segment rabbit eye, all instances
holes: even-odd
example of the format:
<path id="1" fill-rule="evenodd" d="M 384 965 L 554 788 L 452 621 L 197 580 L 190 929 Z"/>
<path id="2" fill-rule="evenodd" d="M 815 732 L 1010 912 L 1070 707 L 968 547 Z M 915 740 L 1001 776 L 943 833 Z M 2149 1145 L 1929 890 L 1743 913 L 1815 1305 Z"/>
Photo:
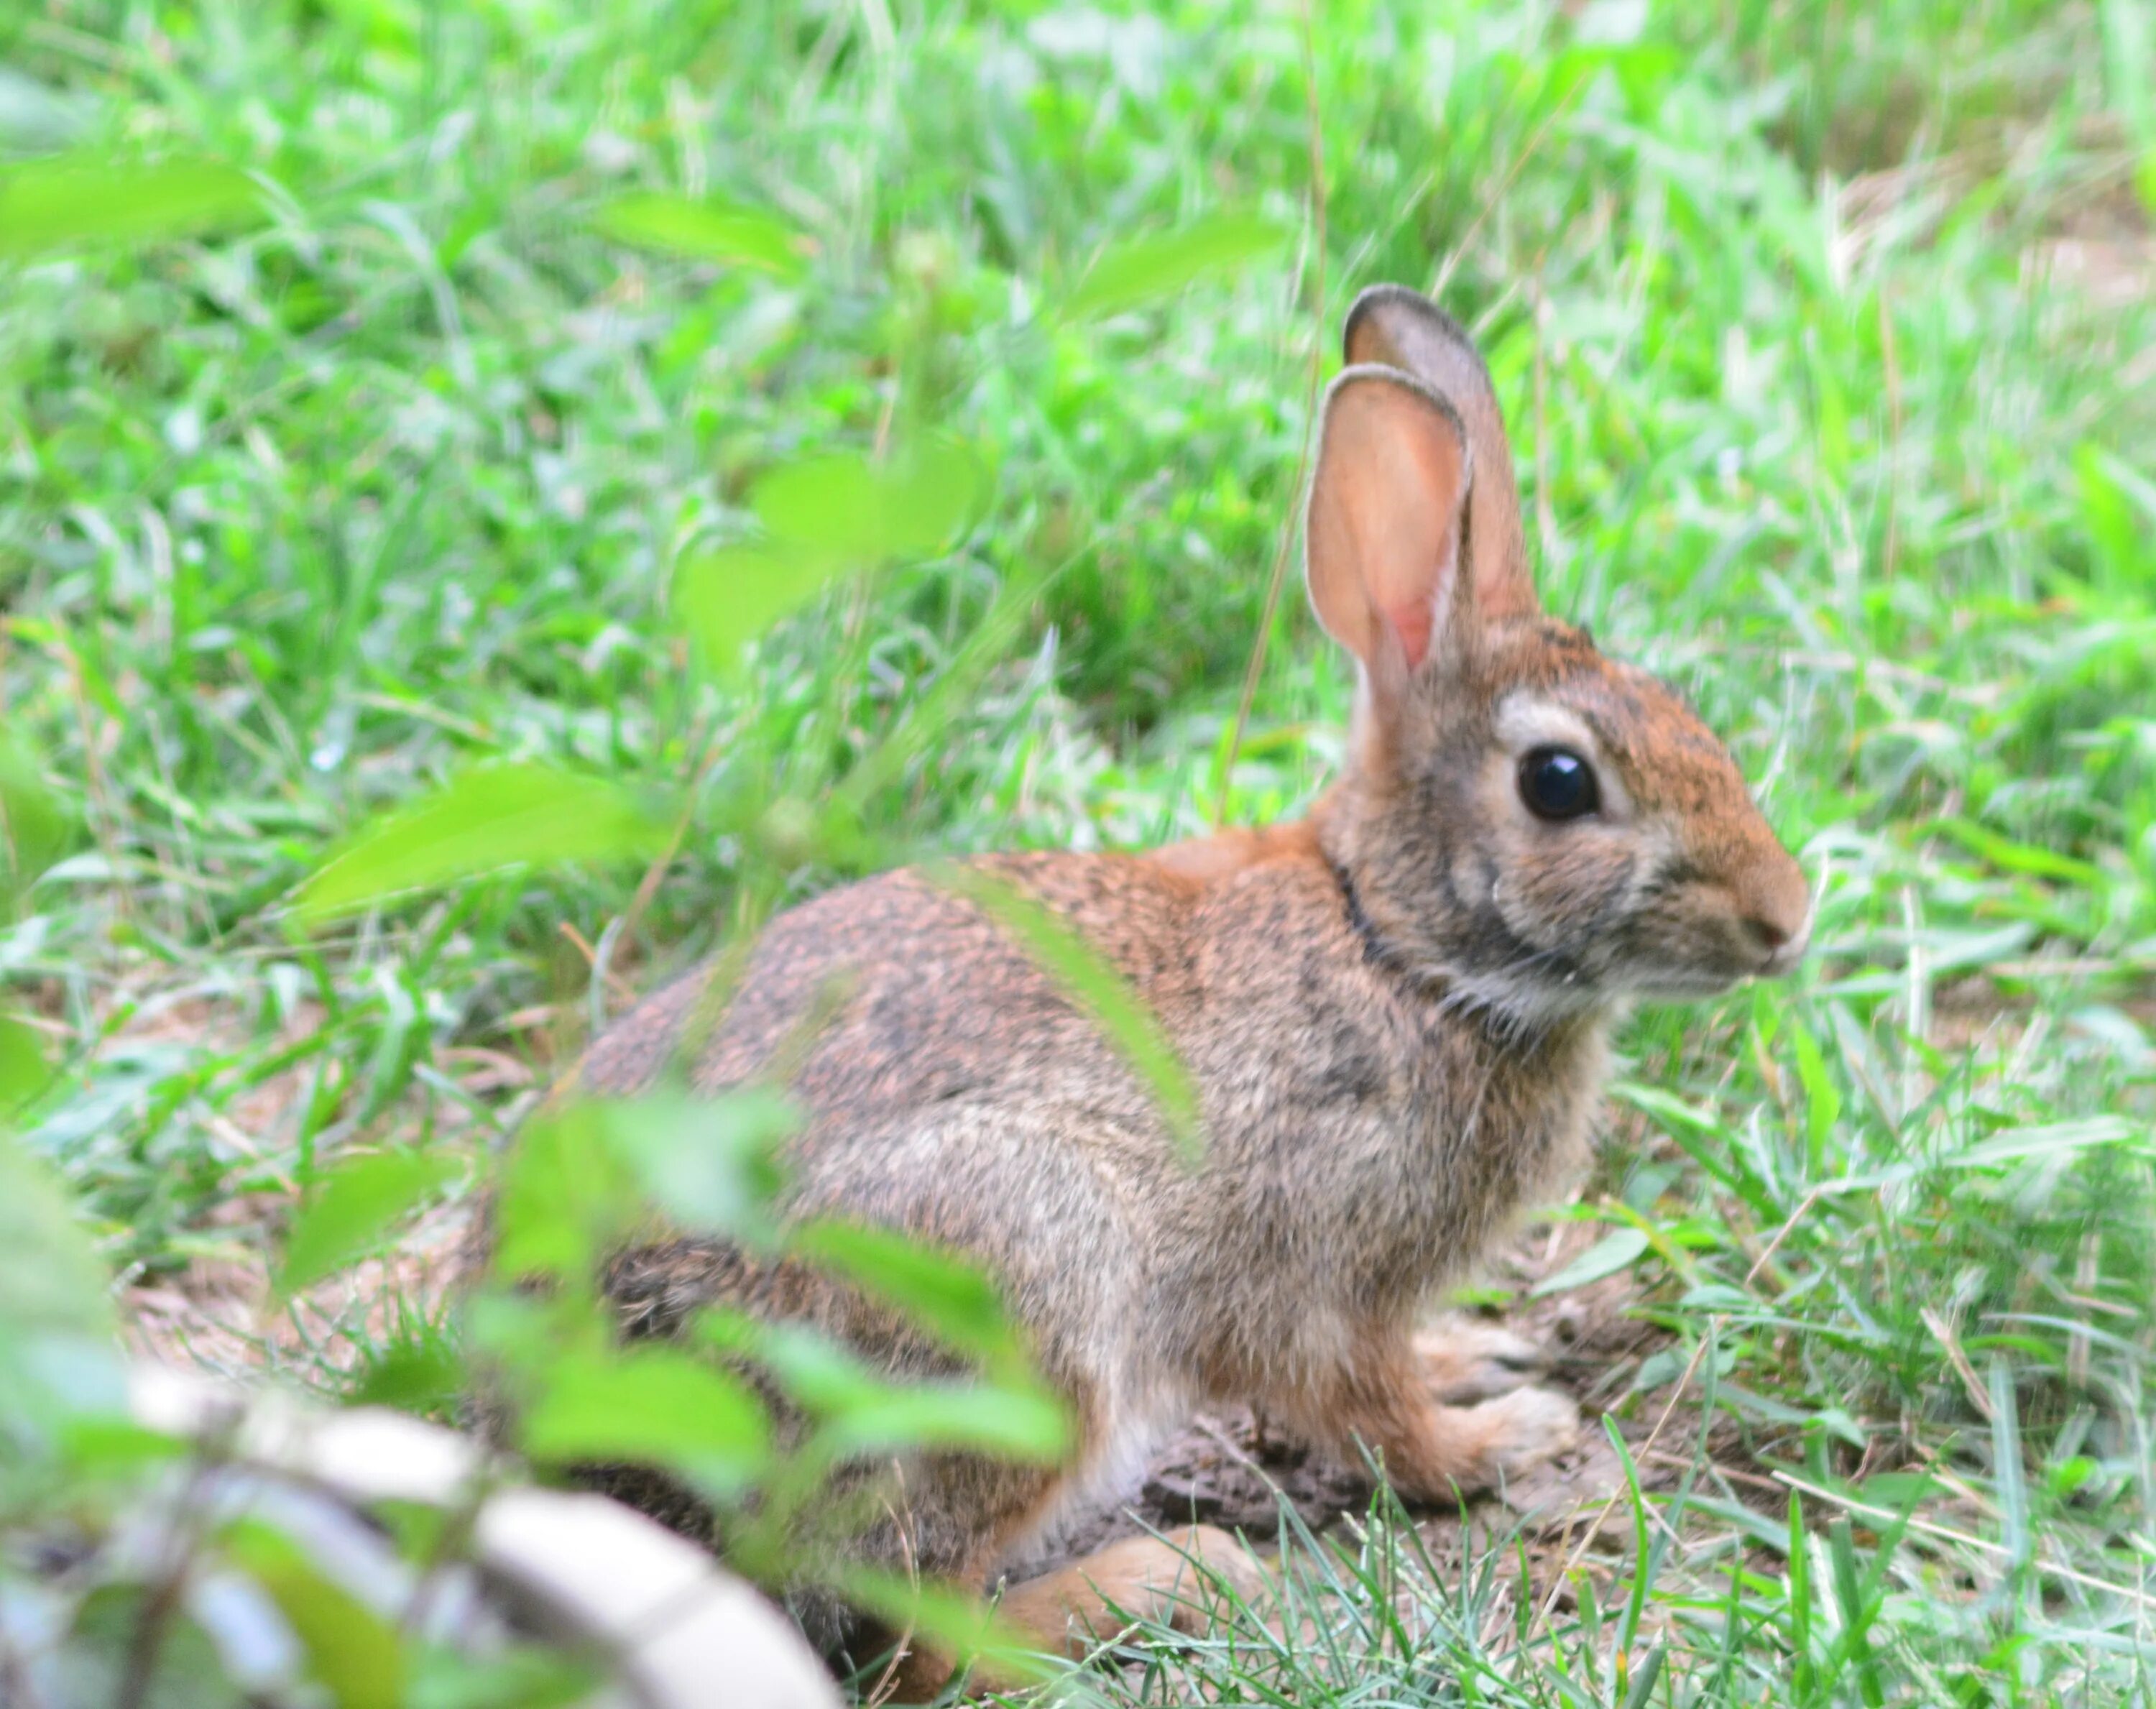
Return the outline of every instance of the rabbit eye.
<path id="1" fill-rule="evenodd" d="M 1600 803 L 1595 771 L 1586 759 L 1568 748 L 1543 746 L 1530 752 L 1521 761 L 1517 785 L 1523 803 L 1537 817 L 1552 822 L 1573 819 L 1595 811 Z"/>

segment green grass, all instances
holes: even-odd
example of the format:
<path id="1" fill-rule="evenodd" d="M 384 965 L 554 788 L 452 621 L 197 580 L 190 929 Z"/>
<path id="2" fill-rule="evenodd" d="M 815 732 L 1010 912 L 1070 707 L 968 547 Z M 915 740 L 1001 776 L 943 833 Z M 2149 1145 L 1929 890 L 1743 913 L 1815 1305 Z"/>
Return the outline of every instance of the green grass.
<path id="1" fill-rule="evenodd" d="M 2146 83 L 2119 44 L 2156 38 L 2146 2 L 1540 7 L 954 7 L 54 0 L 0 18 L 0 61 L 52 95 L 0 92 L 0 147 L 208 156 L 259 175 L 268 217 L 241 233 L 0 267 L 0 729 L 39 755 L 78 831 L 0 938 L 0 995 L 37 1017 L 60 1075 L 24 1121 L 131 1286 L 270 1264 L 296 1186 L 344 1148 L 392 1140 L 476 1152 L 620 997 L 717 943 L 739 912 L 903 857 L 998 844 L 1134 846 L 1306 801 L 1335 759 L 1349 685 L 1292 591 L 1282 602 L 1233 775 L 1221 772 L 1305 439 L 1313 356 L 1329 370 L 1343 305 L 1373 280 L 1431 285 L 1479 330 L 1509 406 L 1548 602 L 1692 692 L 1822 883 L 1817 954 L 1792 985 L 1633 1024 L 1600 1169 L 1573 1214 L 1644 1233 L 1639 1309 L 1668 1332 L 1667 1356 L 1609 1376 L 1599 1403 L 1650 1425 L 1688 1370 L 1695 1481 L 1578 1599 L 1521 1599 L 1502 1545 L 1424 1576 L 1380 1528 L 1322 1641 L 1270 1653 L 1251 1635 L 1082 1688 L 1118 1703 L 2150 1703 L 2156 1680 L 2156 264 Z M 781 624 L 731 679 L 698 671 L 668 596 L 680 561 L 745 536 L 759 479 L 808 454 L 901 443 L 930 426 L 970 444 L 994 477 L 978 521 L 947 554 L 845 584 Z M 289 898 L 344 836 L 475 760 L 572 765 L 664 803 L 675 855 L 640 909 L 644 860 L 522 870 L 306 933 Z M 1230 208 L 1270 218 L 1278 241 L 1179 295 L 1106 320 L 1061 312 L 1103 244 Z M 600 209 L 646 188 L 767 208 L 802 240 L 779 274 L 654 255 L 600 234 Z M 863 837 L 799 860 L 784 803 L 823 801 L 851 778 Z M 1696 1424 L 1707 1371 L 1753 1481 L 1725 1477 Z M 908 729 L 932 737 L 861 784 L 857 762 Z M 1022 620 L 966 647 L 1011 588 Z"/>

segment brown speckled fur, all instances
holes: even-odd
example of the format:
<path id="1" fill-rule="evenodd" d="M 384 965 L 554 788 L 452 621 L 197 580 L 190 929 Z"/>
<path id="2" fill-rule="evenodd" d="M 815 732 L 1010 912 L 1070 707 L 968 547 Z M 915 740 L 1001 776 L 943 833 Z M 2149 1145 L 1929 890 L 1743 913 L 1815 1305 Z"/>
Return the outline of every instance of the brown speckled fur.
<path id="1" fill-rule="evenodd" d="M 1527 580 L 1507 446 L 1479 361 L 1451 325 L 1411 294 L 1379 291 L 1350 316 L 1350 367 L 1330 395 L 1311 517 L 1312 593 L 1327 624 L 1357 648 L 1364 684 L 1351 767 L 1305 821 L 1135 854 L 1021 854 L 981 862 L 1076 926 L 1152 1006 L 1199 1090 L 1205 1146 L 1194 1166 L 1179 1157 L 1148 1093 L 1107 1041 L 979 907 L 908 870 L 833 890 L 783 915 L 764 932 L 734 998 L 687 1065 L 694 1088 L 716 1091 L 762 1074 L 841 973 L 850 983 L 791 1077 L 808 1122 L 788 1151 L 790 1209 L 887 1224 L 974 1255 L 993 1272 L 1045 1375 L 1074 1402 L 1081 1445 L 1069 1466 L 1019 1468 L 967 1455 L 921 1456 L 897 1469 L 887 1512 L 847 1546 L 855 1556 L 980 1589 L 1081 1486 L 1134 1465 L 1149 1438 L 1207 1401 L 1252 1401 L 1314 1437 L 1370 1446 L 1405 1490 L 1429 1496 L 1486 1481 L 1562 1443 L 1573 1422 L 1568 1402 L 1534 1389 L 1466 1408 L 1436 1405 L 1411 1340 L 1419 1309 L 1582 1161 L 1612 1015 L 1634 991 L 1709 990 L 1785 964 L 1801 947 L 1807 901 L 1802 874 L 1761 819 L 1727 752 L 1667 690 L 1539 612 Z M 894 1317 L 798 1266 L 761 1267 L 712 1245 L 676 1240 L 620 1255 L 607 1279 L 630 1333 L 667 1333 L 714 1301 L 822 1324 L 896 1372 L 947 1372 L 950 1357 Z M 1563 716 L 1586 731 L 1609 790 L 1607 814 L 1553 826 L 1520 806 L 1507 720 Z M 614 1096 L 649 1088 L 672 1060 L 703 986 L 692 973 L 612 1025 L 582 1065 L 582 1089 Z M 1085 1612 L 1087 1581 L 1138 1597 L 1162 1567 L 1158 1551 L 1097 1560 L 1011 1592 L 1005 1608 L 1047 1646 Z M 1426 492 L 1341 459 L 1406 441 Z M 1233 1549 L 1215 1534 L 1188 1542 L 1232 1573 Z M 943 1663 L 919 1656 L 908 1687 L 931 1687 Z M 617 1486 L 662 1509 L 666 1498 L 625 1475 Z M 1376 569 L 1355 554 L 1408 553 Z M 1399 618 L 1404 583 L 1421 614 Z"/>

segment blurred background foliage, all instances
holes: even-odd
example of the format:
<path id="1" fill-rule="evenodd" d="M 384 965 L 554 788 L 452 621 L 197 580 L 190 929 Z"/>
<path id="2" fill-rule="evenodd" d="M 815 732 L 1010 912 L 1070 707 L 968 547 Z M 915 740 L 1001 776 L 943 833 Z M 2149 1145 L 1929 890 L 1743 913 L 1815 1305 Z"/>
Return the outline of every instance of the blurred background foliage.
<path id="1" fill-rule="evenodd" d="M 437 1409 L 454 1373 L 437 1286 L 480 1160 L 628 993 L 731 943 L 785 901 L 896 860 L 1003 845 L 1127 847 L 1295 811 L 1335 762 L 1349 685 L 1291 589 L 1271 607 L 1314 396 L 1353 290 L 1384 278 L 1432 289 L 1480 335 L 1510 409 L 1548 602 L 1691 692 L 1820 880 L 1819 952 L 1795 987 L 1636 1019 L 1599 1176 L 1562 1216 L 1608 1229 L 1567 1286 L 1623 1271 L 1667 1345 L 1588 1397 L 1630 1419 L 1706 1363 L 1755 1473 L 1671 1517 L 1684 1545 L 1641 1555 L 1625 1625 L 1545 1608 L 1501 1665 L 1480 1619 L 1358 1640 L 1349 1678 L 1438 1699 L 1437 1674 L 1617 1701 L 1649 1637 L 1674 1659 L 1646 1688 L 1730 1701 L 2147 1700 L 2151 1675 L 2151 1296 L 2156 1296 L 2156 56 L 2147 0 L 1522 5 L 421 4 L 421 0 L 28 0 L 0 16 L 0 1084 L 17 1132 L 9 1254 L 69 1250 L 0 1270 L 13 1358 L 101 1345 L 113 1312 L 155 1350 Z M 1272 1687 L 1329 1701 L 1337 1662 L 1286 1655 Z"/>

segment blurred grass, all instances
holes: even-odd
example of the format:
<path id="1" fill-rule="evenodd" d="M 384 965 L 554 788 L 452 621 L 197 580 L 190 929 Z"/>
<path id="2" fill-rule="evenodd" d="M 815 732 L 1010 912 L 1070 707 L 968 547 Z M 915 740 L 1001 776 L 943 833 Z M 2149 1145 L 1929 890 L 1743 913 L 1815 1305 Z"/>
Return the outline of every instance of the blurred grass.
<path id="1" fill-rule="evenodd" d="M 1668 1701 L 2148 1701 L 2156 1489 L 2149 1381 L 2156 1275 L 2156 403 L 2143 3 L 1327 7 L 1307 40 L 1327 180 L 1318 264 L 1301 15 L 1271 7 L 557 6 L 44 1 L 0 18 L 0 160 L 227 162 L 253 175 L 254 223 L 121 255 L 42 242 L 0 295 L 0 721 L 69 803 L 74 839 L 0 935 L 0 978 L 62 1070 L 28 1125 L 131 1281 L 266 1259 L 298 1184 L 355 1143 L 475 1147 L 623 995 L 713 945 L 775 857 L 790 896 L 902 855 L 1008 844 L 1136 845 L 1205 824 L 1302 443 L 1307 365 L 1362 283 L 1433 285 L 1480 332 L 1513 418 L 1549 601 L 1692 691 L 1823 881 L 1819 954 L 1794 987 L 1637 1020 L 1590 1214 L 1654 1234 L 1636 1265 L 1678 1361 L 1612 1374 L 1601 1399 L 1650 1416 L 1705 1343 L 1753 1460 L 1807 1486 L 1794 1547 L 1782 1499 L 1732 1484 L 1692 1506 L 1654 1591 Z M 964 444 L 995 474 L 983 510 L 941 555 L 836 585 L 708 681 L 672 607 L 678 573 L 747 540 L 771 470 L 926 442 Z M 499 874 L 308 937 L 292 929 L 293 889 L 374 814 L 491 761 L 560 768 L 687 803 L 661 883 L 646 860 Z M 1291 812 L 1332 763 L 1348 686 L 1294 598 L 1284 602 L 1227 798 L 1236 819 Z M 1468 1614 L 1400 1660 L 1286 1660 L 1273 1687 L 1326 1701 L 1374 1680 L 1440 1701 L 1449 1667 L 1500 1701 L 1551 1700 L 1468 1655 Z M 1103 251 L 1212 221 L 1235 240 L 1179 300 L 1100 316 Z M 803 861 L 802 815 L 843 786 L 860 834 Z M 1553 1656 L 1607 1653 L 1577 1607 L 1526 1632 Z M 967 644 L 1009 589 L 1024 600 L 985 659 Z"/>

